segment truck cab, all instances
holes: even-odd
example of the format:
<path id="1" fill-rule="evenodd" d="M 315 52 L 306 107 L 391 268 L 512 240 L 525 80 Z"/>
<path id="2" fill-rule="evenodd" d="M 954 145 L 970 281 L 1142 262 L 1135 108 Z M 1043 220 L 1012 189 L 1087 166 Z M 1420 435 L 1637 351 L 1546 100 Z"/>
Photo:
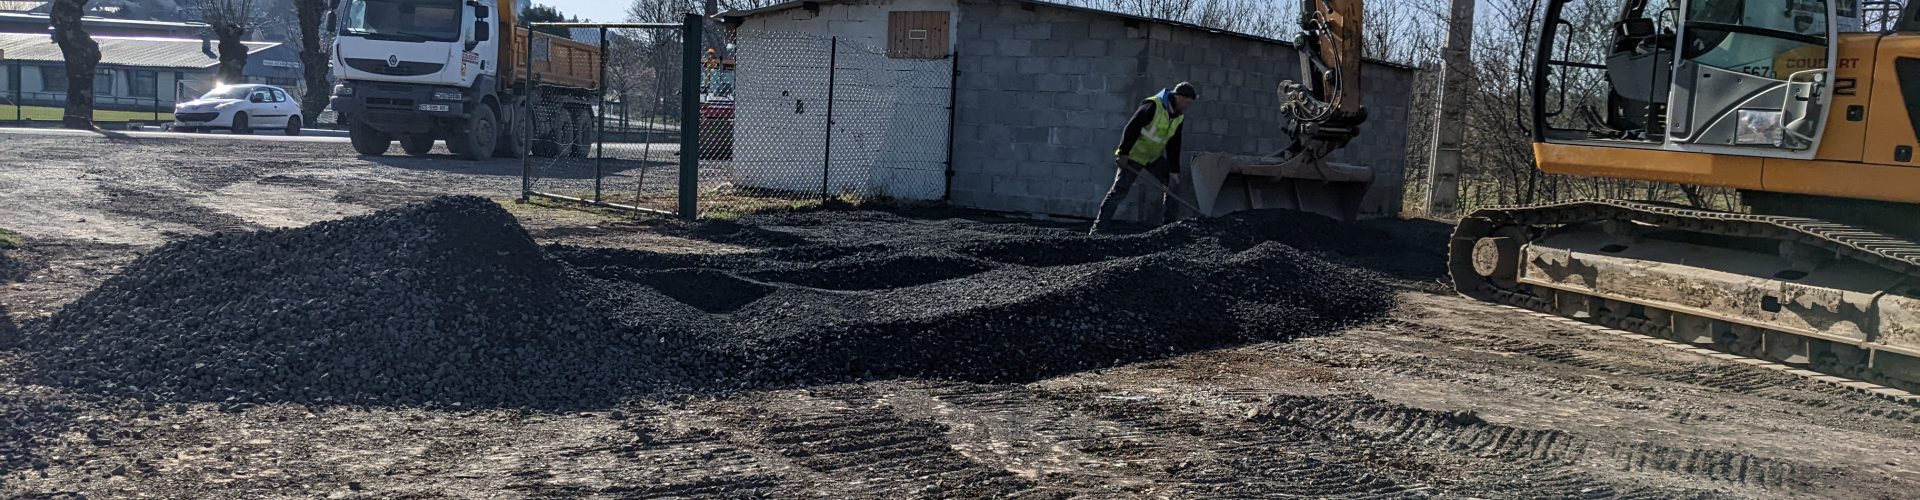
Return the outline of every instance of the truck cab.
<path id="1" fill-rule="evenodd" d="M 427 155 L 436 140 L 445 139 L 450 150 L 464 158 L 477 160 L 500 156 L 521 156 L 543 144 L 584 144 L 590 137 L 557 137 L 561 134 L 578 134 L 592 118 L 591 94 L 598 86 L 599 47 L 514 27 L 511 0 L 345 0 L 335 8 L 338 17 L 333 66 L 336 82 L 332 104 L 349 129 L 355 151 L 365 155 L 382 155 L 396 139 L 409 155 Z M 562 108 L 565 123 L 531 127 L 517 119 L 525 105 L 526 84 L 515 77 L 517 71 L 532 71 L 542 82 L 543 97 Z M 550 63 L 558 55 L 566 64 Z M 547 147 L 547 154 L 557 154 L 556 148 Z"/>

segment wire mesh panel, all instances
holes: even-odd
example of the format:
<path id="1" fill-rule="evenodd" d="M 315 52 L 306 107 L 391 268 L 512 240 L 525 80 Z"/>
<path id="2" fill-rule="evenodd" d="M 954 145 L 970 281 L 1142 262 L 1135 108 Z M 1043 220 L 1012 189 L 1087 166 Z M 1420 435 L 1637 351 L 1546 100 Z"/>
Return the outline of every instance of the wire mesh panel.
<path id="1" fill-rule="evenodd" d="M 683 40 L 698 30 L 568 23 L 572 40 L 589 40 L 599 49 L 601 84 L 588 89 L 531 79 L 519 139 L 527 142 L 526 193 L 668 213 L 724 214 L 842 199 L 941 200 L 945 197 L 954 63 L 950 55 L 901 52 L 811 33 L 756 31 L 735 32 L 711 49 L 689 51 Z M 556 64 L 561 52 L 544 51 L 536 40 L 531 45 L 529 67 Z M 692 158 L 680 155 L 686 128 L 698 128 Z"/>
<path id="2" fill-rule="evenodd" d="M 650 211 L 675 213 L 682 68 L 685 64 L 681 30 L 677 27 L 632 27 L 573 25 L 562 31 L 566 38 L 589 45 L 592 50 L 558 50 L 562 43 L 534 38 L 526 65 L 537 69 L 529 75 L 526 118 L 515 135 L 527 152 L 524 187 L 529 194 L 624 206 Z M 571 67 L 582 64 L 594 70 L 599 84 L 590 88 L 546 81 L 538 68 Z"/>
<path id="3" fill-rule="evenodd" d="M 886 49 L 810 33 L 763 31 L 734 32 L 732 71 L 721 65 L 708 79 L 712 95 L 703 97 L 700 176 L 703 212 L 729 212 L 839 198 L 937 201 L 944 197 L 953 64 L 951 58 L 917 59 L 890 57 Z"/>

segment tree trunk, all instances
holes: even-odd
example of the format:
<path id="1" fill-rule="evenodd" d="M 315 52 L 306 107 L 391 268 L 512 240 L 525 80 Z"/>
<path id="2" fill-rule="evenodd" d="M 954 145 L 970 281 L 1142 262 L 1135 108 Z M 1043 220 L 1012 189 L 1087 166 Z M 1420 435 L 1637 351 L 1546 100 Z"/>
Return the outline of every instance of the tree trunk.
<path id="1" fill-rule="evenodd" d="M 313 124 L 328 103 L 331 91 L 327 81 L 329 47 L 322 45 L 320 33 L 321 23 L 327 9 L 327 0 L 295 0 L 301 39 L 300 57 L 306 91 L 302 98 L 301 106 L 303 123 Z"/>
<path id="2" fill-rule="evenodd" d="M 223 85 L 245 83 L 244 70 L 247 62 L 248 48 L 240 41 L 246 35 L 246 27 L 238 24 L 220 24 L 213 27 L 218 40 L 219 66 L 216 72 L 216 80 Z"/>
<path id="3" fill-rule="evenodd" d="M 95 69 L 101 57 L 98 45 L 82 27 L 81 20 L 87 0 L 56 0 L 50 14 L 55 42 L 62 51 L 68 84 L 62 126 L 75 129 L 95 129 L 92 119 L 94 107 L 94 85 Z"/>

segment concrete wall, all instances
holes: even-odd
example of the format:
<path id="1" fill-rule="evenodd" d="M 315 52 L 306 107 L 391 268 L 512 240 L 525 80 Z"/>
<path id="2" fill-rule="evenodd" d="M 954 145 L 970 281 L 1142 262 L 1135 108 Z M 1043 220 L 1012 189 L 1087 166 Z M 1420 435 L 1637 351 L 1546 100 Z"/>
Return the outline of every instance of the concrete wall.
<path id="1" fill-rule="evenodd" d="M 1287 145 L 1275 91 L 1280 80 L 1297 77 L 1297 59 L 1292 46 L 1091 12 L 996 0 L 963 0 L 957 33 L 960 71 L 951 203 L 962 207 L 1090 217 L 1113 179 L 1112 155 L 1124 124 L 1141 99 L 1178 81 L 1194 81 L 1202 95 L 1186 120 L 1184 146 L 1187 156 L 1206 151 L 1252 154 L 1275 153 Z M 1371 63 L 1365 67 L 1370 118 L 1360 139 L 1331 160 L 1371 166 L 1378 177 L 1362 211 L 1373 216 L 1398 213 L 1406 138 L 1406 87 L 1412 80 L 1412 71 Z"/>
<path id="2" fill-rule="evenodd" d="M 817 13 L 799 8 L 748 18 L 739 27 L 736 56 L 736 116 L 732 181 L 737 185 L 791 191 L 820 191 L 824 173 L 829 192 L 871 194 L 914 200 L 938 200 L 946 193 L 946 152 L 952 60 L 893 59 L 886 56 L 889 11 L 948 11 L 956 24 L 959 14 L 953 0 L 864 0 L 845 4 L 822 4 Z M 826 167 L 828 84 L 833 82 L 832 161 Z M 839 37 L 838 59 L 830 76 L 831 37 Z"/>

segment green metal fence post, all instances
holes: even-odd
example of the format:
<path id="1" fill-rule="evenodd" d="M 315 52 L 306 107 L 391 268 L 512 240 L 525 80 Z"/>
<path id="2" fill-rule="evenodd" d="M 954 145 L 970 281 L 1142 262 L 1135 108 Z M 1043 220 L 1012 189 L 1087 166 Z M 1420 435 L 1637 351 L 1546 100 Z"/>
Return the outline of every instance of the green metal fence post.
<path id="1" fill-rule="evenodd" d="M 826 125 L 825 129 L 822 183 L 820 198 L 823 205 L 828 201 L 831 167 L 834 121 L 834 108 L 837 67 L 837 36 L 831 38 L 827 88 L 826 112 L 825 117 Z"/>
<path id="2" fill-rule="evenodd" d="M 700 14 L 686 14 L 683 32 L 683 52 L 680 139 L 679 212 L 682 219 L 691 220 L 698 218 L 697 196 L 700 155 L 699 144 L 699 130 L 700 112 L 698 104 L 702 31 L 704 19 Z"/>
<path id="3" fill-rule="evenodd" d="M 520 134 L 513 138 L 517 143 L 512 146 L 520 157 L 522 180 L 519 200 L 523 203 L 528 201 L 532 191 L 531 170 L 531 160 L 535 126 L 537 99 L 533 77 L 533 49 L 532 45 L 534 34 L 529 27 L 528 35 L 524 42 L 524 60 L 523 75 L 518 75 L 523 81 L 520 89 L 521 103 L 519 126 Z M 518 32 L 509 29 L 506 43 L 515 42 L 512 38 Z M 527 147 L 526 151 L 519 151 L 522 143 Z M 506 69 L 512 69 L 510 63 Z"/>
<path id="4" fill-rule="evenodd" d="M 596 86 L 596 103 L 586 112 L 594 121 L 594 139 L 596 144 L 589 144 L 594 150 L 594 169 L 595 173 L 594 190 L 594 199 L 596 203 L 603 201 L 602 195 L 604 176 L 603 166 L 605 137 L 604 125 L 605 121 L 604 113 L 606 109 L 606 83 L 609 52 L 606 26 L 601 26 L 598 31 L 599 51 L 599 65 Z"/>

